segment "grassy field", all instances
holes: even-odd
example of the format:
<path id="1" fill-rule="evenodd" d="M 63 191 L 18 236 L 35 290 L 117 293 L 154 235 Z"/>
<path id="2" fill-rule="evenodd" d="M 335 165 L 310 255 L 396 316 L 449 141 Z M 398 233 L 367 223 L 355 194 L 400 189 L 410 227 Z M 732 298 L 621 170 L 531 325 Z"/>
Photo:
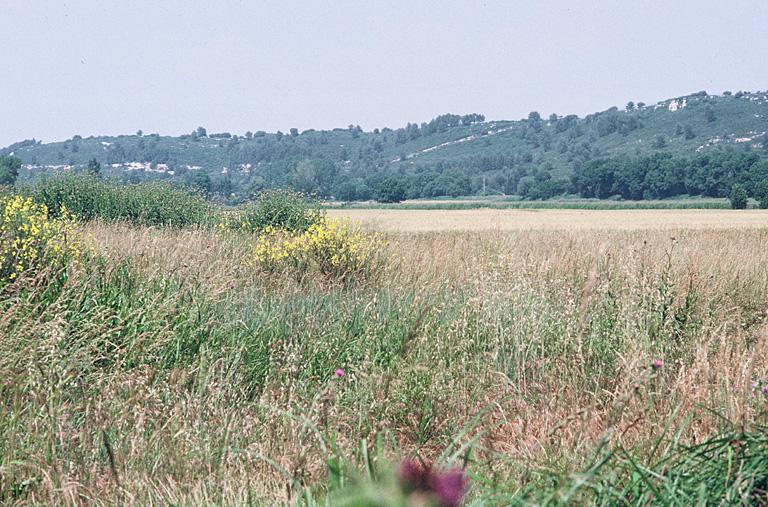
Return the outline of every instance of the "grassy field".
<path id="1" fill-rule="evenodd" d="M 328 209 L 329 216 L 353 220 L 373 229 L 391 232 L 485 231 L 568 230 L 580 231 L 591 230 L 674 230 L 679 229 L 694 230 L 711 229 L 728 230 L 764 228 L 768 226 L 768 212 L 761 210 L 734 211 L 730 210 L 576 210 L 558 209 L 525 210 L 503 209 L 433 210 L 399 209 L 384 210 L 368 209 Z"/>
<path id="2" fill-rule="evenodd" d="M 82 505 L 412 505 L 389 497 L 390 469 L 405 457 L 465 469 L 470 485 L 466 505 L 621 505 L 764 504 L 768 501 L 766 420 L 768 369 L 768 216 L 759 212 L 386 211 L 340 210 L 329 214 L 353 217 L 378 230 L 376 268 L 363 277 L 338 279 L 312 271 L 267 270 L 253 263 L 255 235 L 204 228 L 170 228 L 90 221 L 79 226 L 88 253 L 52 285 L 39 276 L 4 287 L 0 307 L 0 503 Z"/>

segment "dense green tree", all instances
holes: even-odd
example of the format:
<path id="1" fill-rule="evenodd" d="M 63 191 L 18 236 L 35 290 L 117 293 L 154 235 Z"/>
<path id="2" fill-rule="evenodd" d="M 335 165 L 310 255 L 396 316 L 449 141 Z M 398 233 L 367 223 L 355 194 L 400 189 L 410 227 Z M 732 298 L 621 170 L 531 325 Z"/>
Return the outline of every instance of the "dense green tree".
<path id="1" fill-rule="evenodd" d="M 292 187 L 300 192 L 310 194 L 314 194 L 318 192 L 319 186 L 314 165 L 311 160 L 301 160 L 296 166 L 293 178 Z"/>
<path id="2" fill-rule="evenodd" d="M 713 108 L 709 105 L 707 105 L 705 109 L 705 118 L 708 123 L 716 122 L 717 118 Z"/>
<path id="3" fill-rule="evenodd" d="M 212 189 L 212 182 L 210 176 L 205 171 L 201 170 L 197 170 L 189 173 L 190 174 L 188 184 L 192 187 L 198 190 L 204 194 L 209 194 Z"/>
<path id="4" fill-rule="evenodd" d="M 759 183 L 755 189 L 754 196 L 758 201 L 761 209 L 768 209 L 768 177 Z"/>
<path id="5" fill-rule="evenodd" d="M 364 181 L 360 179 L 354 179 L 350 180 L 347 180 L 340 184 L 337 188 L 335 195 L 336 198 L 344 201 L 368 200 L 371 195 L 370 189 Z"/>
<path id="6" fill-rule="evenodd" d="M 19 170 L 21 167 L 22 161 L 19 157 L 0 155 L 0 185 L 13 185 L 18 177 Z"/>
<path id="7" fill-rule="evenodd" d="M 87 173 L 92 176 L 97 178 L 101 176 L 101 166 L 99 162 L 94 158 L 89 160 L 87 167 Z"/>
<path id="8" fill-rule="evenodd" d="M 379 185 L 377 189 L 376 199 L 380 202 L 385 203 L 397 203 L 403 201 L 406 196 L 406 189 L 402 182 L 397 177 L 390 177 L 383 180 Z"/>
<path id="9" fill-rule="evenodd" d="M 744 187 L 738 184 L 734 184 L 732 188 L 729 197 L 730 205 L 732 209 L 746 209 L 748 201 L 748 197 Z"/>

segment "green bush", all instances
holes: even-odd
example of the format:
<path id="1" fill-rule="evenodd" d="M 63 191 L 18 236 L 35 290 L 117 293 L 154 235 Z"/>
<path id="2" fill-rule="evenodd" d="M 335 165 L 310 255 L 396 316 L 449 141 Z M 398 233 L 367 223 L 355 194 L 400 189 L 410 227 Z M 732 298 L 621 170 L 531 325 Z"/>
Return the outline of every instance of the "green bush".
<path id="1" fill-rule="evenodd" d="M 740 185 L 736 184 L 732 188 L 729 198 L 732 209 L 747 209 L 748 196 L 744 188 Z"/>
<path id="2" fill-rule="evenodd" d="M 763 179 L 757 186 L 755 190 L 755 198 L 758 200 L 760 209 L 768 209 L 768 179 Z"/>
<path id="3" fill-rule="evenodd" d="M 29 191 L 34 200 L 47 206 L 49 210 L 59 210 L 63 206 L 81 220 L 89 220 L 97 218 L 110 221 L 123 220 L 142 225 L 162 225 L 178 227 L 212 223 L 213 207 L 199 194 L 164 183 L 148 183 L 125 185 L 105 181 L 89 175 L 75 175 L 73 176 L 61 176 L 39 181 Z"/>
<path id="4" fill-rule="evenodd" d="M 393 176 L 386 179 L 379 185 L 376 198 L 378 202 L 387 203 L 397 203 L 406 199 L 406 191 L 405 187 L 401 181 Z"/>
<path id="5" fill-rule="evenodd" d="M 294 232 L 304 232 L 314 225 L 321 224 L 324 218 L 324 214 L 317 201 L 303 194 L 290 190 L 268 190 L 260 193 L 255 201 L 241 206 L 236 210 L 226 215 L 219 225 L 221 229 L 239 230 L 249 232 L 263 231 L 268 228 Z"/>
<path id="6" fill-rule="evenodd" d="M 13 185 L 18 176 L 18 172 L 21 167 L 22 163 L 21 159 L 17 157 L 11 156 L 0 155 L 0 185 Z"/>

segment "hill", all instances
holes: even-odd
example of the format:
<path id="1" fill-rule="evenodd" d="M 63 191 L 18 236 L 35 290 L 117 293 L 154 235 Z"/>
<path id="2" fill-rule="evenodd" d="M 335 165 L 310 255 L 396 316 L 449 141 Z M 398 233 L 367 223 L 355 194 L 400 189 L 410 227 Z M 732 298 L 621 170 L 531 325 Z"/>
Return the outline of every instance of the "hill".
<path id="1" fill-rule="evenodd" d="M 186 135 L 175 137 L 138 132 L 134 135 L 82 137 L 77 135 L 65 142 L 42 143 L 33 139 L 16 143 L 0 151 L 0 155 L 13 154 L 23 160 L 21 180 L 55 172 L 78 170 L 95 158 L 109 174 L 129 180 L 169 179 L 195 185 L 236 202 L 263 188 L 286 186 L 344 200 L 366 199 L 376 196 L 383 187 L 397 187 L 387 197 L 425 197 L 488 194 L 544 198 L 565 194 L 580 194 L 587 197 L 661 198 L 683 194 L 723 197 L 734 183 L 743 183 L 750 189 L 768 173 L 763 159 L 768 156 L 768 92 L 727 92 L 719 96 L 701 92 L 650 104 L 629 102 L 622 110 L 616 107 L 584 117 L 551 115 L 546 118 L 535 112 L 520 121 L 487 121 L 482 114 L 442 115 L 428 122 L 365 132 L 356 125 L 343 129 L 278 132 L 210 133 L 201 127 Z"/>

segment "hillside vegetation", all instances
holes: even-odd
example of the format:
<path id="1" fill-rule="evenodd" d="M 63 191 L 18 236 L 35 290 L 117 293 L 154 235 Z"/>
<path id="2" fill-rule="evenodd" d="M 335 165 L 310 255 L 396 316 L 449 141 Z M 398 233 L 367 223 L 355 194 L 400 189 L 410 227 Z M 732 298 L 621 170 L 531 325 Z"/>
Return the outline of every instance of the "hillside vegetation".
<path id="1" fill-rule="evenodd" d="M 23 163 L 19 176 L 24 179 L 48 173 L 85 168 L 91 159 L 101 164 L 105 173 L 134 182 L 150 179 L 165 179 L 191 184 L 228 202 L 240 202 L 264 188 L 285 187 L 346 201 L 376 198 L 385 202 L 409 198 L 468 195 L 519 195 L 533 200 L 566 194 L 603 198 L 617 196 L 627 199 L 657 199 L 686 194 L 725 198 L 734 184 L 742 184 L 752 196 L 757 183 L 768 176 L 765 160 L 768 153 L 768 92 L 741 92 L 714 96 L 701 92 L 649 105 L 632 102 L 581 118 L 574 115 L 545 117 L 536 112 L 519 121 L 488 121 L 482 114 L 442 115 L 424 124 L 411 123 L 399 129 L 382 128 L 367 132 L 356 126 L 325 131 L 211 133 L 200 127 L 179 138 L 143 133 L 113 137 L 74 137 L 66 141 L 46 144 L 31 139 L 9 146 L 0 153 L 18 155 Z"/>

